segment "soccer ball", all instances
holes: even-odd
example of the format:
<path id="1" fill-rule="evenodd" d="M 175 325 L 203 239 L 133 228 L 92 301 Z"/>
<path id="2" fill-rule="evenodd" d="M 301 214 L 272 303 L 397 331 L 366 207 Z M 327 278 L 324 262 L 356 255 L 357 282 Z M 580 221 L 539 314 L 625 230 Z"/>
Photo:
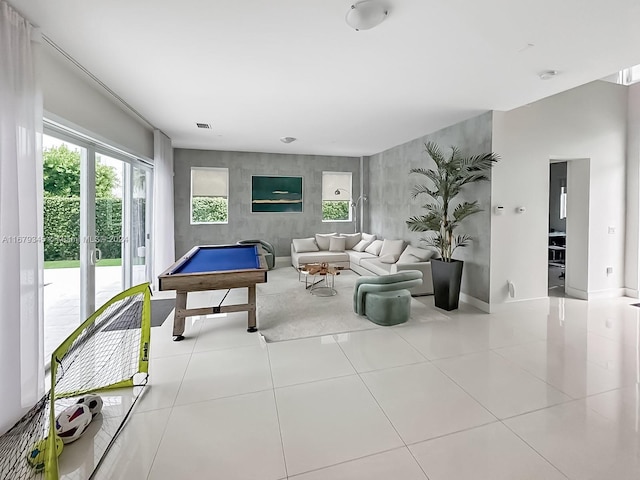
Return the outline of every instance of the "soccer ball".
<path id="1" fill-rule="evenodd" d="M 82 404 L 75 404 L 62 411 L 56 418 L 56 433 L 62 440 L 66 444 L 70 443 L 78 439 L 92 420 L 92 416 L 89 406 Z"/>
<path id="2" fill-rule="evenodd" d="M 47 438 L 46 438 L 35 443 L 27 454 L 27 461 L 35 470 L 39 472 L 43 470 L 45 466 Z M 57 457 L 58 455 L 59 457 L 64 447 L 62 439 L 56 436 L 55 444 Z"/>
<path id="3" fill-rule="evenodd" d="M 90 410 L 93 418 L 94 417 L 101 412 L 103 406 L 103 402 L 101 397 L 97 395 L 93 394 L 88 394 L 78 399 L 77 404 L 83 404 L 88 406 Z"/>

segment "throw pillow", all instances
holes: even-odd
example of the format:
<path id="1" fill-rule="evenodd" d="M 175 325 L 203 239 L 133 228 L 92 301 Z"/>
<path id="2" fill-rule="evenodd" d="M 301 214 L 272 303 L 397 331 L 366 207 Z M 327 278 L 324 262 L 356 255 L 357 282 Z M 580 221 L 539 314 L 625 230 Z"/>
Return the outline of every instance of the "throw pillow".
<path id="1" fill-rule="evenodd" d="M 324 234 L 316 234 L 315 237 L 316 242 L 320 250 L 329 250 L 330 242 L 330 238 L 336 235 L 335 231 L 334 233 Z"/>
<path id="2" fill-rule="evenodd" d="M 433 250 L 430 250 L 414 247 L 409 244 L 403 252 L 398 261 L 398 263 L 410 263 L 425 262 L 429 260 L 434 257 L 435 253 Z"/>
<path id="3" fill-rule="evenodd" d="M 364 231 L 361 235 L 362 239 L 367 241 L 370 243 L 372 243 L 377 238 L 376 235 L 364 233 Z"/>
<path id="4" fill-rule="evenodd" d="M 398 260 L 400 256 L 404 249 L 404 240 L 393 240 L 385 239 L 384 241 L 379 255 L 382 257 L 385 256 L 390 255 L 395 258 L 394 262 Z"/>
<path id="5" fill-rule="evenodd" d="M 361 233 L 347 234 L 342 233 L 339 237 L 344 237 L 346 240 L 345 249 L 349 250 L 353 250 L 353 247 L 361 241 Z"/>
<path id="6" fill-rule="evenodd" d="M 382 240 L 374 240 L 370 245 L 365 248 L 365 252 L 378 256 L 379 255 L 382 248 L 383 242 Z"/>
<path id="7" fill-rule="evenodd" d="M 397 263 L 402 264 L 412 263 L 416 263 L 420 262 L 419 258 L 405 251 L 401 255 L 398 260 Z"/>
<path id="8" fill-rule="evenodd" d="M 329 251 L 336 252 L 344 252 L 345 250 L 346 238 L 344 237 L 340 237 L 334 236 L 336 237 L 330 237 L 330 240 Z"/>
<path id="9" fill-rule="evenodd" d="M 355 245 L 352 249 L 353 250 L 359 252 L 363 252 L 370 245 L 371 241 L 365 240 L 363 239 Z"/>
<path id="10" fill-rule="evenodd" d="M 381 256 L 380 255 L 379 260 L 381 263 L 392 264 L 396 263 L 397 260 L 395 256 L 390 254 L 388 255 Z"/>
<path id="11" fill-rule="evenodd" d="M 301 253 L 318 251 L 319 249 L 316 243 L 314 238 L 306 238 L 302 239 L 293 239 L 292 241 L 294 248 L 297 253 Z"/>

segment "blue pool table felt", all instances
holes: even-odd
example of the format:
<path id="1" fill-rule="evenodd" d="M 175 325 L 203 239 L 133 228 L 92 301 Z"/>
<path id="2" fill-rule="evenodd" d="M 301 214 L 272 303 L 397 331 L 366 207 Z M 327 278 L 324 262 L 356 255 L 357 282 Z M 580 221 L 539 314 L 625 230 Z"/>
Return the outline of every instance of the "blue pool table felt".
<path id="1" fill-rule="evenodd" d="M 255 269 L 260 267 L 259 257 L 256 245 L 233 245 L 231 246 L 202 247 L 188 260 L 172 273 L 174 274 L 197 273 L 203 273 L 215 271 L 242 270 L 243 269 Z"/>

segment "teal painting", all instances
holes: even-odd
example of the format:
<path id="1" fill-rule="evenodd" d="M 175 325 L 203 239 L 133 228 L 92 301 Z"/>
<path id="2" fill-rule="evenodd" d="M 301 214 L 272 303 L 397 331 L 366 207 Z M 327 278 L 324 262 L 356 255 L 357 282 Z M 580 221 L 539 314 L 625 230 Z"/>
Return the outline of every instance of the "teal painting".
<path id="1" fill-rule="evenodd" d="M 254 213 L 277 212 L 299 213 L 303 211 L 303 188 L 302 177 L 282 176 L 252 176 L 252 207 L 251 211 Z"/>

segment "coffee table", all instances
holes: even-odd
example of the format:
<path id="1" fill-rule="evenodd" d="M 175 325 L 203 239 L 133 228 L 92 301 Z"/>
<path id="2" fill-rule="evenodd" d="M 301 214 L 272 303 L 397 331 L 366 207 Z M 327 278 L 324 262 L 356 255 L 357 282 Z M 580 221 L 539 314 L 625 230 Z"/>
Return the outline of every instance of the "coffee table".
<path id="1" fill-rule="evenodd" d="M 307 264 L 299 268 L 299 273 L 305 276 L 305 288 L 309 290 L 310 293 L 317 296 L 326 297 L 336 295 L 336 291 L 334 287 L 335 283 L 335 276 L 340 274 L 340 272 L 345 267 L 333 266 L 325 262 L 322 263 Z M 320 280 L 316 280 L 316 276 L 320 276 Z M 309 283 L 309 276 L 313 277 Z"/>

